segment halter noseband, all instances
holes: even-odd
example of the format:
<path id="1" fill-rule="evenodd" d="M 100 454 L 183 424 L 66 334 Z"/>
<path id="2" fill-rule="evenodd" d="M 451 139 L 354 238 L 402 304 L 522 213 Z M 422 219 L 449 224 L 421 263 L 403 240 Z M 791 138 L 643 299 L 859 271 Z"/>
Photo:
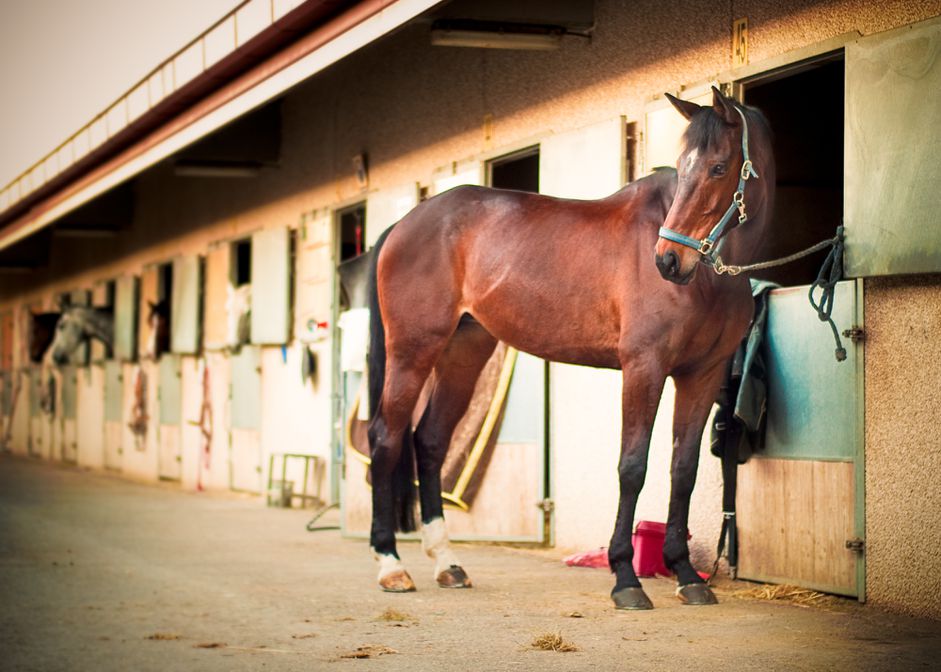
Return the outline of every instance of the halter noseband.
<path id="1" fill-rule="evenodd" d="M 746 182 L 751 176 L 759 177 L 752 165 L 748 150 L 748 130 L 746 118 L 741 109 L 735 107 L 743 122 L 742 143 L 743 162 L 740 172 L 737 189 L 733 195 L 731 204 L 723 216 L 704 239 L 697 239 L 661 226 L 659 232 L 659 237 L 669 240 L 696 250 L 704 257 L 703 261 L 715 262 L 715 254 L 718 250 L 717 245 L 734 213 L 738 211 L 738 225 L 743 224 L 747 219 L 744 198 L 744 190 Z"/>

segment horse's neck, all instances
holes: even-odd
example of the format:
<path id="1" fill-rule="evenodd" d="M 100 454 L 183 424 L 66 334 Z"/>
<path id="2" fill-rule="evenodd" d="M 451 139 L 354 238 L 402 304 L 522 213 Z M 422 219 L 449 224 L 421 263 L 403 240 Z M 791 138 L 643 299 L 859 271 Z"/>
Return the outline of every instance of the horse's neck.
<path id="1" fill-rule="evenodd" d="M 746 184 L 744 199 L 748 217 L 745 223 L 735 228 L 729 233 L 726 248 L 721 255 L 725 262 L 741 265 L 758 262 L 756 255 L 773 232 L 771 231 L 776 187 L 776 169 L 771 137 L 760 123 L 754 130 L 753 141 L 753 159 L 759 175 Z"/>
<path id="2" fill-rule="evenodd" d="M 720 255 L 725 262 L 739 265 L 753 263 L 761 260 L 756 258 L 757 253 L 769 236 L 774 234 L 771 230 L 772 224 L 772 214 L 774 199 L 774 185 L 770 184 L 765 186 L 760 204 L 755 205 L 754 209 L 749 208 L 747 221 L 734 229 L 728 234 L 726 243 Z M 748 195 L 746 191 L 746 207 L 749 207 Z M 774 179 L 773 174 L 769 171 L 768 179 Z"/>
<path id="3" fill-rule="evenodd" d="M 738 227 L 729 234 L 720 254 L 724 262 L 739 265 L 751 263 L 758 261 L 755 257 L 761 242 L 765 238 L 768 218 L 763 216 L 750 218 L 743 226 Z"/>
<path id="4" fill-rule="evenodd" d="M 113 340 L 113 317 L 110 313 L 92 308 L 85 308 L 83 311 L 83 327 L 85 332 L 88 336 L 96 338 L 100 340 L 110 347 Z"/>

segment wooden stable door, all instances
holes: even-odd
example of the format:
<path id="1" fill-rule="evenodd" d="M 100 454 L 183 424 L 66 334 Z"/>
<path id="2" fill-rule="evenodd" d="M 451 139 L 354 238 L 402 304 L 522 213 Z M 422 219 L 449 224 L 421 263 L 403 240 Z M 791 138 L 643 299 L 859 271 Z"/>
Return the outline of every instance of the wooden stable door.
<path id="1" fill-rule="evenodd" d="M 775 290 L 770 297 L 767 331 L 768 403 L 765 449 L 740 468 L 737 504 L 740 536 L 739 576 L 746 579 L 794 584 L 833 593 L 864 597 L 864 568 L 862 555 L 856 549 L 864 536 L 862 402 L 863 346 L 844 337 L 847 359 L 837 363 L 831 331 L 807 305 L 807 286 Z M 838 283 L 832 316 L 841 331 L 854 326 L 861 327 L 861 280 Z"/>
<path id="2" fill-rule="evenodd" d="M 263 472 L 261 437 L 261 349 L 257 346 L 244 346 L 237 352 L 232 354 L 230 361 L 231 370 L 230 387 L 230 487 L 234 490 L 257 493 L 263 490 L 262 476 Z"/>
<path id="3" fill-rule="evenodd" d="M 158 404 L 159 409 L 158 442 L 158 477 L 167 480 L 180 480 L 182 461 L 181 427 L 182 423 L 182 385 L 181 356 L 165 352 L 159 361 Z"/>

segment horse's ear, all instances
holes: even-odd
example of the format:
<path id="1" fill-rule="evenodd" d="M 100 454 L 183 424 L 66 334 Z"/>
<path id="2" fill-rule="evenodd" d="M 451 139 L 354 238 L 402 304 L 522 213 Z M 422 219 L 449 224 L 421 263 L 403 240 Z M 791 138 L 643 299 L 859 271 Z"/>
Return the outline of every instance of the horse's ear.
<path id="1" fill-rule="evenodd" d="M 736 110 L 732 101 L 723 94 L 717 87 L 712 86 L 713 98 L 713 109 L 717 116 L 728 124 L 732 125 L 736 125 L 740 123 L 741 119 Z"/>
<path id="2" fill-rule="evenodd" d="M 701 110 L 702 107 L 693 102 L 680 99 L 668 93 L 664 93 L 666 97 L 673 106 L 685 119 L 690 120 L 694 114 Z"/>

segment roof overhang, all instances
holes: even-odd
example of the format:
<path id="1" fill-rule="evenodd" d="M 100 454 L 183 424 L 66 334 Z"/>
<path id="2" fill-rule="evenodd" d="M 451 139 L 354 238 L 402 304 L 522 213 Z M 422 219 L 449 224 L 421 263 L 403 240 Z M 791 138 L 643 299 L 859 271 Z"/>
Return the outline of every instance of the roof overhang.
<path id="1" fill-rule="evenodd" d="M 5 249 L 52 224 L 62 217 L 241 116 L 283 94 L 296 85 L 413 19 L 437 4 L 441 0 L 363 0 L 318 26 L 228 81 L 219 84 L 219 74 L 207 72 L 203 75 L 214 79 L 215 89 L 206 85 L 206 92 L 184 109 L 176 110 L 163 121 L 150 127 L 138 126 L 138 135 L 124 140 L 124 145 L 111 153 L 99 152 L 35 195 L 26 209 L 9 208 L 0 215 L 0 251 Z"/>

